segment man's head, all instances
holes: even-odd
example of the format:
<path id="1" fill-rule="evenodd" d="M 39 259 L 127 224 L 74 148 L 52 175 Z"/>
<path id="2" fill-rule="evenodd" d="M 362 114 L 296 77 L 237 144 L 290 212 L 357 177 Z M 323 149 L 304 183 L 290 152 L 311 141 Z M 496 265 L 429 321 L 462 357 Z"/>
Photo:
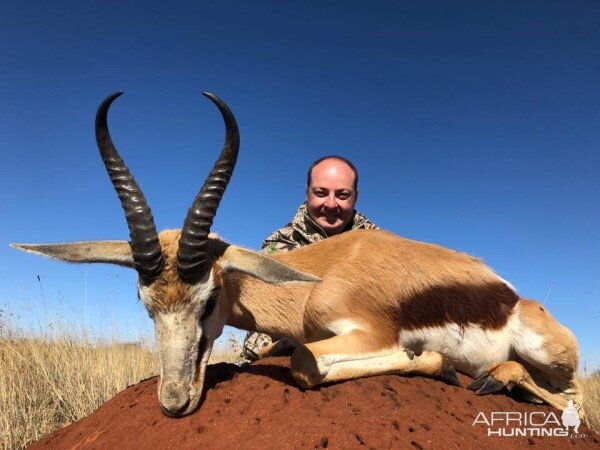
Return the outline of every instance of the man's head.
<path id="1" fill-rule="evenodd" d="M 306 195 L 308 212 L 311 217 L 329 236 L 341 233 L 352 218 L 358 193 L 357 185 L 358 181 L 358 172 L 352 163 L 346 159 L 338 156 L 333 155 L 321 158 L 314 162 L 308 170 Z"/>

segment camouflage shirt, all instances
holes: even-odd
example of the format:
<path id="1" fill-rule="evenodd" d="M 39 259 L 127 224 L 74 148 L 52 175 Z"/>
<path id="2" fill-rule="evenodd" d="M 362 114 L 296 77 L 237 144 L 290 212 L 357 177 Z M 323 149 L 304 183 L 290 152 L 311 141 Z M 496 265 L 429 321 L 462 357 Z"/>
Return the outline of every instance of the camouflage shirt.
<path id="1" fill-rule="evenodd" d="M 328 237 L 324 230 L 309 216 L 306 203 L 302 203 L 292 221 L 282 228 L 274 232 L 268 237 L 264 241 L 261 248 L 262 252 L 267 254 L 279 251 L 287 251 L 326 239 Z M 380 229 L 362 214 L 355 210 L 352 218 L 347 225 L 343 232 L 355 229 Z"/>

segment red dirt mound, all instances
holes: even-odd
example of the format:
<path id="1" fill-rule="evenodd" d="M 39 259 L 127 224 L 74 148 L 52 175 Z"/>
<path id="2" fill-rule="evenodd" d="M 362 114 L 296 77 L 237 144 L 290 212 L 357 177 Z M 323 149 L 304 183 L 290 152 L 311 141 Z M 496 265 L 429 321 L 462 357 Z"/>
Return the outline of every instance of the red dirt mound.
<path id="1" fill-rule="evenodd" d="M 553 412 L 560 422 L 561 413 L 547 406 L 520 403 L 504 395 L 477 396 L 469 390 L 422 377 L 382 376 L 355 380 L 304 391 L 295 385 L 289 371 L 289 358 L 269 358 L 241 368 L 228 364 L 216 364 L 207 368 L 206 396 L 199 410 L 190 416 L 179 419 L 168 418 L 161 413 L 157 398 L 157 377 L 146 380 L 123 391 L 88 417 L 50 435 L 35 444 L 30 448 L 229 448 L 330 448 L 341 449 L 364 448 L 491 448 L 500 449 L 537 446 L 543 448 L 600 447 L 600 438 L 582 424 L 579 430 L 586 437 L 538 436 L 501 437 L 488 435 L 488 427 L 482 423 L 472 424 L 481 411 L 490 421 L 492 412 L 513 412 L 513 417 L 524 417 L 515 413 L 538 412 L 536 421 L 544 420 Z M 471 380 L 460 375 L 462 384 L 466 386 Z M 555 429 L 553 423 L 535 429 Z M 503 424 L 496 422 L 496 429 Z"/>

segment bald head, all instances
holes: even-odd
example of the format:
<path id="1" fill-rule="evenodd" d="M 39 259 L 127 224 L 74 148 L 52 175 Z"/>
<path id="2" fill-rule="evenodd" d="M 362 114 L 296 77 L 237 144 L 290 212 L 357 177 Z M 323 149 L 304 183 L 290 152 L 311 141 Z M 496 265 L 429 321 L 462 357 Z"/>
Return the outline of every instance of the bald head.
<path id="1" fill-rule="evenodd" d="M 355 191 L 357 191 L 358 179 L 358 172 L 356 168 L 352 162 L 345 158 L 337 155 L 329 155 L 320 158 L 315 161 L 311 165 L 308 170 L 307 177 L 307 187 L 311 185 L 312 179 L 312 173 L 314 168 L 324 162 L 332 160 L 337 160 L 345 164 L 349 168 L 351 169 L 354 175 L 354 180 L 353 187 Z"/>

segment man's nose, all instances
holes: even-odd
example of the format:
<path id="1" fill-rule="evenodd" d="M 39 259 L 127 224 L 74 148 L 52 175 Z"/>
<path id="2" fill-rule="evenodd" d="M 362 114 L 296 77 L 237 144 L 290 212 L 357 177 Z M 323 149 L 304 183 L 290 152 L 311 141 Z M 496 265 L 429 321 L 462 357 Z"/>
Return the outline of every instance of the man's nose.
<path id="1" fill-rule="evenodd" d="M 329 208 L 337 208 L 337 203 L 336 199 L 335 194 L 330 194 L 329 196 L 328 194 L 325 204 L 325 206 Z"/>

